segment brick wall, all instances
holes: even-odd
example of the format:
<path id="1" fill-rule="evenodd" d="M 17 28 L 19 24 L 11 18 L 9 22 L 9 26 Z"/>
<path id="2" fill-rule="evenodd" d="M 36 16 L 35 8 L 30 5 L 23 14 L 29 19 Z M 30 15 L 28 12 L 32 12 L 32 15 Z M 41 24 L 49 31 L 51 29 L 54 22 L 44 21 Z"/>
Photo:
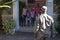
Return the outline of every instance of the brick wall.
<path id="1" fill-rule="evenodd" d="M 36 5 L 37 3 L 41 6 L 46 5 L 46 0 L 35 0 Z"/>
<path id="2" fill-rule="evenodd" d="M 32 7 L 36 7 L 38 3 L 40 6 L 46 5 L 46 0 L 35 0 L 35 2 L 33 3 L 29 3 L 29 6 Z"/>

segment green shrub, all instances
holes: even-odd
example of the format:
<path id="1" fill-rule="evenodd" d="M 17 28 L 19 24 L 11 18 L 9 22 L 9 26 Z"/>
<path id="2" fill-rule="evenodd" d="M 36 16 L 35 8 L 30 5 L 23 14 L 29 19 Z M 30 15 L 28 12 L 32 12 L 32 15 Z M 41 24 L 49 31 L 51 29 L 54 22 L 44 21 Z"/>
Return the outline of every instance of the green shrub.
<path id="1" fill-rule="evenodd" d="M 58 7 L 57 15 L 58 13 L 57 18 L 57 22 L 58 22 L 56 27 L 56 31 L 60 34 L 60 7 Z"/>
<path id="2" fill-rule="evenodd" d="M 8 34 L 12 34 L 13 33 L 13 29 L 15 29 L 16 24 L 14 20 L 5 20 L 7 21 L 3 22 L 3 28 L 5 33 Z"/>
<path id="3" fill-rule="evenodd" d="M 55 28 L 58 33 L 60 34 L 60 1 L 58 0 L 54 0 L 54 4 L 55 4 L 57 8 L 56 13 L 58 14 L 57 17 L 57 21 L 55 22 L 57 22 L 55 26 L 57 26 Z"/>
<path id="4" fill-rule="evenodd" d="M 58 33 L 59 35 L 60 33 L 60 25 L 58 24 L 55 28 Z"/>

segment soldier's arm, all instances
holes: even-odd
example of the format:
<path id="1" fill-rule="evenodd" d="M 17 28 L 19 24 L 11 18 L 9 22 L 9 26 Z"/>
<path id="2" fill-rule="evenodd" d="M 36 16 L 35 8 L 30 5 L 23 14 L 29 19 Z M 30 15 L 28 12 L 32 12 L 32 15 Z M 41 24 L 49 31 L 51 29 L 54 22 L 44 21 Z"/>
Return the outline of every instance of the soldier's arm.
<path id="1" fill-rule="evenodd" d="M 50 22 L 54 23 L 54 20 L 51 16 L 47 15 L 47 17 L 52 21 Z"/>

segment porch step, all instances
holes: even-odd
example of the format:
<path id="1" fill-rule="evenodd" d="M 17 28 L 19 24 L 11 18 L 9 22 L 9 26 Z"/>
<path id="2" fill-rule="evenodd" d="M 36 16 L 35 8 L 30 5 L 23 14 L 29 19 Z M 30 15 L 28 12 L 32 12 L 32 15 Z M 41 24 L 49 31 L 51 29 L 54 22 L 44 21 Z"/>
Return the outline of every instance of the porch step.
<path id="1" fill-rule="evenodd" d="M 19 31 L 24 32 L 34 32 L 33 26 L 27 26 L 21 27 L 21 25 Z"/>

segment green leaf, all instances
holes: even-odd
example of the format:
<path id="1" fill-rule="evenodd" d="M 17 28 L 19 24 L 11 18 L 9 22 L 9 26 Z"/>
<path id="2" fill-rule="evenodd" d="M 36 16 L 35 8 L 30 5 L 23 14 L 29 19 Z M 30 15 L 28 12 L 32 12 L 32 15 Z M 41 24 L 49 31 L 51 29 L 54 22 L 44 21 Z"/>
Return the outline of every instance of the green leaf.
<path id="1" fill-rule="evenodd" d="M 7 8 L 11 8 L 11 6 L 5 5 L 0 5 L 0 8 L 5 8 L 3 7 Z"/>

